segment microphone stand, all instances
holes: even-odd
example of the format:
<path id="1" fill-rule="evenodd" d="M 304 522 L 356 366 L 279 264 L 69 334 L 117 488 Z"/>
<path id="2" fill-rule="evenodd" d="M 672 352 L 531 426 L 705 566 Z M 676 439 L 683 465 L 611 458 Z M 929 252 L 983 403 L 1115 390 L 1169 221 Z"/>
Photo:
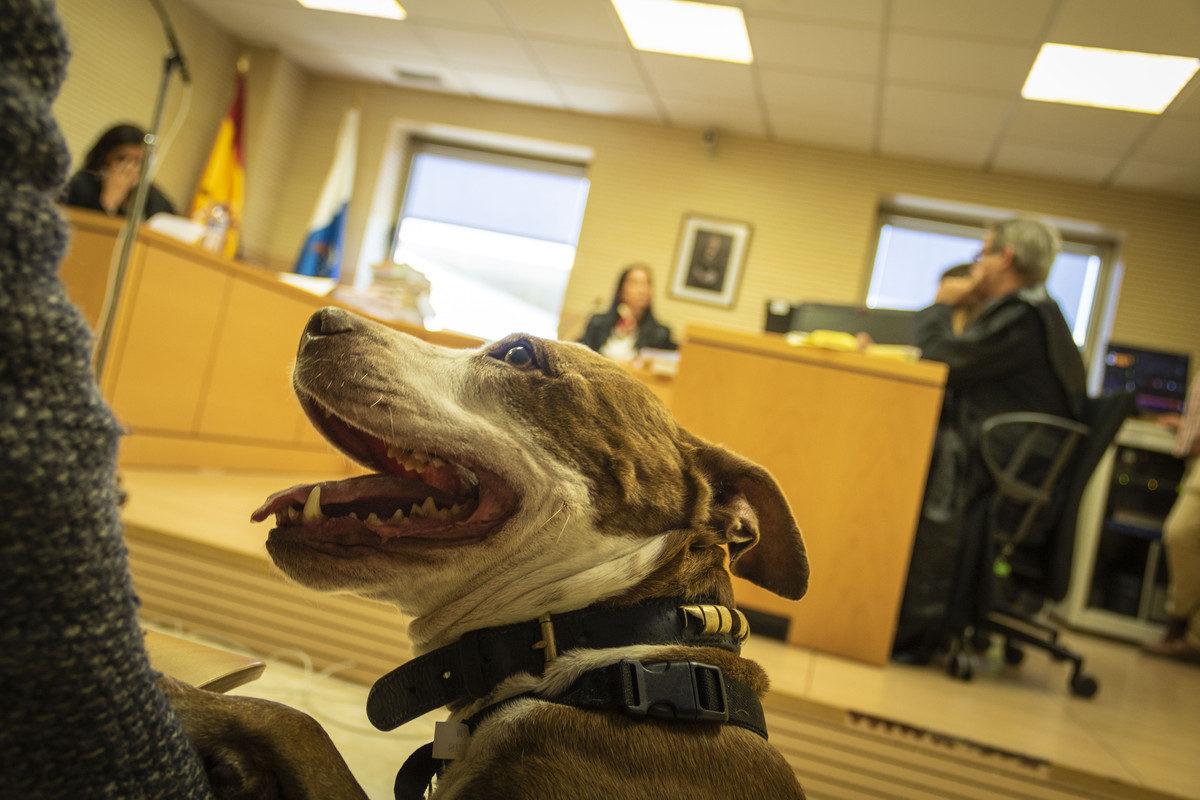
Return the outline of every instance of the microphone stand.
<path id="1" fill-rule="evenodd" d="M 168 49 L 163 61 L 162 73 L 152 118 L 144 140 L 144 152 L 133 202 L 128 209 L 126 217 L 110 267 L 105 296 L 97 324 L 97 339 L 95 357 L 95 375 L 100 378 L 110 347 L 115 319 L 114 314 L 119 302 L 132 248 L 144 211 L 151 183 L 149 178 L 157 144 L 157 135 L 164 109 L 172 72 L 177 68 L 184 83 L 190 83 L 190 76 L 168 17 L 158 0 L 150 0 L 161 20 L 168 44 Z"/>

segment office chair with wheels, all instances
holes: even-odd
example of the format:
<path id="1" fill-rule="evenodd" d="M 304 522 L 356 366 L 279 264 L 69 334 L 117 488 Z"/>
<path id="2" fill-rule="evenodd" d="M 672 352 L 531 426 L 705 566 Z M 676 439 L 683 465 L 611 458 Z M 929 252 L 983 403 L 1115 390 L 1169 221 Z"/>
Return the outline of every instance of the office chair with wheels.
<path id="1" fill-rule="evenodd" d="M 968 566 L 979 578 L 965 621 L 951 641 L 947 670 L 954 677 L 971 680 L 975 654 L 988 650 L 993 633 L 1003 637 L 1005 662 L 1018 665 L 1024 658 L 1023 644 L 1047 651 L 1055 661 L 1071 661 L 1070 690 L 1078 696 L 1092 697 L 1099 687 L 1095 679 L 1083 670 L 1083 657 L 1058 642 L 1058 630 L 1033 618 L 1047 601 L 1063 600 L 1070 582 L 1079 504 L 1093 472 L 1134 406 L 1134 394 L 1119 394 L 1086 400 L 1083 422 L 1042 414 L 1020 413 L 999 414 L 985 420 L 981 428 L 980 456 L 995 485 L 982 522 L 986 539 L 977 563 Z M 1007 456 L 1000 456 L 1002 442 L 1009 445 Z"/>

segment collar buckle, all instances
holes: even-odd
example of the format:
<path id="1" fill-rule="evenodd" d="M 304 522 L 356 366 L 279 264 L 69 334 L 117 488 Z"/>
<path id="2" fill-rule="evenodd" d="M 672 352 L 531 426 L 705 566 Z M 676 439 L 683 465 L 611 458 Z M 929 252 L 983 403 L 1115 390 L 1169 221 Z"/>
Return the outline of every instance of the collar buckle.
<path id="1" fill-rule="evenodd" d="M 649 716 L 662 719 L 725 722 L 729 719 L 726 688 L 723 673 L 719 667 L 694 661 L 675 661 L 646 664 L 630 658 L 620 661 L 620 674 L 625 698 L 624 711 L 633 717 L 642 718 Z"/>

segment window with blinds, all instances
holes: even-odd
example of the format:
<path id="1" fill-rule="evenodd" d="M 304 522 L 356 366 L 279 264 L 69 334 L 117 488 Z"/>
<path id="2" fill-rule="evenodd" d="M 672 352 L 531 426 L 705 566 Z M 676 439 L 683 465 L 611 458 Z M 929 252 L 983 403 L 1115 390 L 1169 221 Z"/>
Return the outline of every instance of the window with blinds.
<path id="1" fill-rule="evenodd" d="M 955 265 L 974 262 L 985 234 L 984 222 L 967 223 L 885 213 L 881 215 L 878 240 L 866 305 L 877 308 L 920 309 L 933 302 L 942 272 Z M 1090 343 L 1101 281 L 1106 269 L 1111 248 L 1107 244 L 1074 240 L 1064 232 L 1062 250 L 1052 268 L 1046 285 L 1049 293 L 1058 302 L 1079 346 L 1085 349 Z"/>
<path id="2" fill-rule="evenodd" d="M 589 186 L 585 165 L 559 162 L 418 140 L 414 141 L 392 260 L 411 265 L 431 279 L 431 304 L 436 316 L 426 323 L 432 328 L 454 330 L 494 340 L 516 330 L 555 339 L 564 293 L 574 256 Z"/>

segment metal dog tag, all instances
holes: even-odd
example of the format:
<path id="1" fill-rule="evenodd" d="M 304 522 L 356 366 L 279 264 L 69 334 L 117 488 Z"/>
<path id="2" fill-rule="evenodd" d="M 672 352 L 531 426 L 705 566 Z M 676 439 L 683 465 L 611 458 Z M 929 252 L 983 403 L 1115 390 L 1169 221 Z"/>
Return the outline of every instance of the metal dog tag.
<path id="1" fill-rule="evenodd" d="M 435 722 L 435 726 L 432 752 L 433 758 L 444 759 L 459 759 L 464 758 L 471 734 L 466 724 L 454 721 Z"/>

